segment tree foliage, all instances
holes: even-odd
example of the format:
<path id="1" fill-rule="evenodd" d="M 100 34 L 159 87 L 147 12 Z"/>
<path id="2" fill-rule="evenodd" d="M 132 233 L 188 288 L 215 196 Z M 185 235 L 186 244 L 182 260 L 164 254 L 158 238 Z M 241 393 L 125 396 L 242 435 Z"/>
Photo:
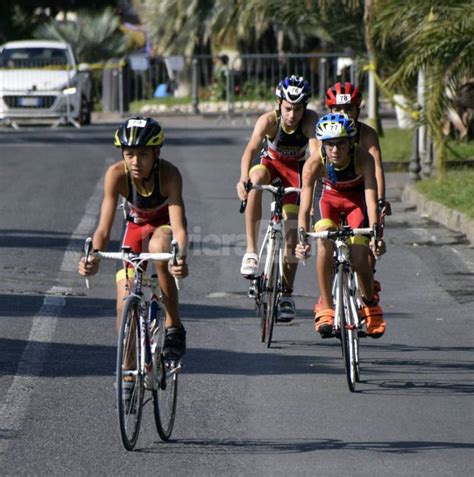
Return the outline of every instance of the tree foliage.
<path id="1" fill-rule="evenodd" d="M 127 44 L 127 39 L 119 29 L 120 21 L 113 8 L 107 8 L 101 12 L 97 13 L 85 10 L 77 12 L 77 21 L 59 21 L 52 19 L 37 28 L 33 34 L 37 38 L 65 41 L 71 44 L 80 62 L 97 62 L 106 60 L 110 58 L 120 56 L 125 52 Z"/>
<path id="2" fill-rule="evenodd" d="M 449 109 L 453 106 L 452 99 L 457 93 L 464 82 L 471 78 L 474 72 L 473 64 L 474 52 L 474 4 L 469 0 L 444 0 L 434 3 L 429 0 L 379 0 L 371 33 L 378 48 L 378 57 L 389 59 L 391 72 L 386 82 L 389 88 L 396 88 L 403 91 L 414 99 L 413 83 L 419 71 L 423 71 L 426 79 L 424 120 L 436 145 L 435 158 L 440 171 L 444 171 L 445 139 L 442 134 L 442 127 Z M 393 55 L 394 50 L 400 54 Z"/>

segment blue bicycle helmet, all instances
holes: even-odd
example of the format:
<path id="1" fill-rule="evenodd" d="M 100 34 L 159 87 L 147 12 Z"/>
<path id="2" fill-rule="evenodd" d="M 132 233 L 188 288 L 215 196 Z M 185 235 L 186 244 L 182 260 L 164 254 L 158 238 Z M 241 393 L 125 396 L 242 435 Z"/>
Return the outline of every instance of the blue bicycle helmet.
<path id="1" fill-rule="evenodd" d="M 319 120 L 316 126 L 316 138 L 321 141 L 338 138 L 353 138 L 357 133 L 355 122 L 345 114 L 327 114 Z"/>

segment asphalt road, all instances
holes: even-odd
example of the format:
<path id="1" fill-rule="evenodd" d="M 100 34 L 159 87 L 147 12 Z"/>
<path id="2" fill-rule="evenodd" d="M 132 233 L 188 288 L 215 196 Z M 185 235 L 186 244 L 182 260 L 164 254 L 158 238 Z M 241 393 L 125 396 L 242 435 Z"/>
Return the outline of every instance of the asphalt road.
<path id="1" fill-rule="evenodd" d="M 298 316 L 292 324 L 275 328 L 275 346 L 268 350 L 259 342 L 258 325 L 239 270 L 244 241 L 242 220 L 233 188 L 239 174 L 239 158 L 251 130 L 244 124 L 182 118 L 162 120 L 167 138 L 162 155 L 180 167 L 183 175 L 191 241 L 190 275 L 181 294 L 182 312 L 188 332 L 188 351 L 181 379 L 177 421 L 171 443 L 160 442 L 148 408 L 136 452 L 126 452 L 121 445 L 114 407 L 114 263 L 104 263 L 89 292 L 75 270 L 83 240 L 94 229 L 101 197 L 101 178 L 107 165 L 120 157 L 112 145 L 113 125 L 98 125 L 85 128 L 0 130 L 1 255 L 0 310 L 0 474 L 5 475 L 125 475 L 260 476 L 295 475 L 469 476 L 474 468 L 473 359 L 474 250 L 461 237 L 418 216 L 398 201 L 406 175 L 387 175 L 394 214 L 387 222 L 388 254 L 381 260 L 377 270 L 388 329 L 383 339 L 362 341 L 362 380 L 356 393 L 348 392 L 337 340 L 322 340 L 313 332 L 311 312 L 317 292 L 312 260 L 299 269 L 296 286 Z M 115 228 L 113 240 L 119 240 L 119 227 Z"/>

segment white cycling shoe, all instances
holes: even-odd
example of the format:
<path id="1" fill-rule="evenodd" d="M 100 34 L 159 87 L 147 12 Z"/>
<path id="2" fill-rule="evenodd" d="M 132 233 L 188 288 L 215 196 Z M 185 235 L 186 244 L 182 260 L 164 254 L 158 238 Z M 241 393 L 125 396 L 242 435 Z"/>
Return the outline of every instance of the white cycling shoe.
<path id="1" fill-rule="evenodd" d="M 244 276 L 255 276 L 258 272 L 258 255 L 255 253 L 246 252 L 243 257 L 240 272 Z"/>
<path id="2" fill-rule="evenodd" d="M 292 321 L 296 317 L 295 304 L 293 298 L 289 296 L 282 296 L 279 301 L 278 306 L 277 322 L 287 323 Z"/>

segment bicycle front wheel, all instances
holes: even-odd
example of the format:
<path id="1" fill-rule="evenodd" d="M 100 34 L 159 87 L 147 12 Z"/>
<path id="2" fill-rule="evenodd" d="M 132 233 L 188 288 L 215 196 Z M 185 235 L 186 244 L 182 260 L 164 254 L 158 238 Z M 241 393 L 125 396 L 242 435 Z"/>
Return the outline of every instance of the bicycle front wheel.
<path id="1" fill-rule="evenodd" d="M 338 321 L 340 325 L 341 341 L 347 381 L 348 386 L 351 392 L 355 392 L 355 387 L 358 380 L 357 350 L 355 341 L 357 338 L 357 330 L 355 326 L 350 305 L 350 300 L 346 277 L 344 270 L 339 269 L 337 279 L 337 301 L 336 308 L 339 314 Z"/>
<path id="2" fill-rule="evenodd" d="M 131 296 L 125 301 L 123 310 L 120 330 L 118 338 L 116 369 L 116 376 L 117 406 L 120 432 L 123 444 L 127 450 L 133 450 L 137 441 L 140 429 L 143 408 L 144 390 L 144 379 L 141 369 L 141 347 L 139 317 L 140 313 L 140 300 Z"/>
<path id="3" fill-rule="evenodd" d="M 155 422 L 158 433 L 160 437 L 163 441 L 167 441 L 171 436 L 173 430 L 176 414 L 178 390 L 178 376 L 181 365 L 180 361 L 170 360 L 165 360 L 161 352 L 164 342 L 165 329 L 162 322 L 157 335 L 158 345 L 155 351 L 154 360 L 154 367 L 157 374 L 157 389 L 152 392 L 153 397 Z"/>
<path id="4" fill-rule="evenodd" d="M 279 247 L 275 246 L 272 252 L 270 272 L 268 279 L 267 296 L 266 319 L 266 334 L 265 341 L 268 348 L 271 346 L 274 326 L 277 315 L 277 308 L 279 293 L 280 274 L 279 263 Z"/>

